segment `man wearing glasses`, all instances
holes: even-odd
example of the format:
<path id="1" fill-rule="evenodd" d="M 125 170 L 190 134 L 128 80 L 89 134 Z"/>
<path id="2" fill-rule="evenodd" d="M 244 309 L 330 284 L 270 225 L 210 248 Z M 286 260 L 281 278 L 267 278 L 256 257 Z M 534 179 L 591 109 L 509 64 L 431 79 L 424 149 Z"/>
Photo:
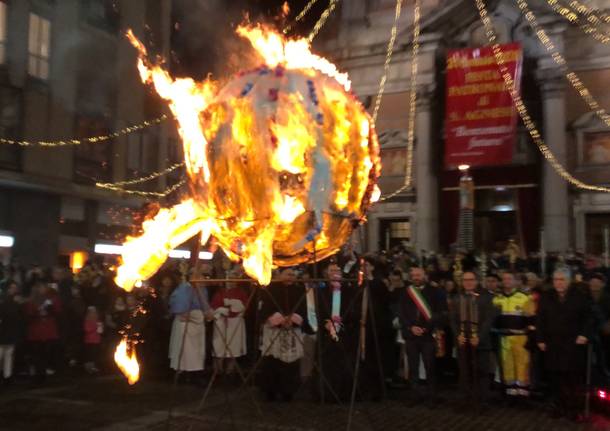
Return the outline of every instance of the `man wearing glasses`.
<path id="1" fill-rule="evenodd" d="M 456 338 L 460 380 L 460 388 L 464 396 L 464 402 L 474 403 L 478 408 L 487 401 L 490 382 L 488 378 L 492 345 L 490 335 L 491 327 L 496 315 L 496 310 L 493 304 L 493 295 L 477 293 L 478 281 L 475 272 L 465 271 L 462 277 L 463 292 L 454 297 L 450 310 L 450 323 Z"/>

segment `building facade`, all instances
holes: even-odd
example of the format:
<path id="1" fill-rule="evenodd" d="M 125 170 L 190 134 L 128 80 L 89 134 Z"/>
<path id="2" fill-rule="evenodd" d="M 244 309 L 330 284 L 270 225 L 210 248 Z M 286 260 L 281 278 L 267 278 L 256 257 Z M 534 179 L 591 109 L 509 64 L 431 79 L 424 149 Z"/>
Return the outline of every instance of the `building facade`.
<path id="1" fill-rule="evenodd" d="M 445 116 L 445 81 L 447 50 L 489 45 L 474 0 L 423 0 L 417 86 L 414 163 L 414 188 L 376 205 L 370 214 L 365 233 L 367 249 L 380 249 L 399 244 L 407 244 L 416 250 L 449 251 L 456 241 L 459 209 L 458 183 L 459 173 L 443 167 Z M 514 146 L 512 163 L 501 166 L 470 169 L 475 182 L 474 230 L 476 247 L 491 251 L 505 250 L 508 239 L 514 238 L 525 252 L 537 252 L 542 245 L 547 252 L 564 252 L 571 249 L 592 253 L 602 253 L 604 227 L 610 224 L 610 194 L 586 191 L 572 186 L 559 176 L 543 158 L 523 125 L 519 121 Z M 576 178 L 589 184 L 606 185 L 610 183 L 610 131 L 572 87 L 531 28 L 515 1 L 486 1 L 500 43 L 519 42 L 523 48 L 522 97 L 545 141 L 557 158 Z M 350 74 L 355 92 L 372 108 L 382 74 L 387 42 L 394 18 L 395 0 L 353 0 L 342 4 L 330 27 L 318 43 L 318 47 Z M 377 123 L 383 168 L 380 186 L 385 195 L 404 184 L 407 140 L 413 9 L 413 2 L 404 2 L 395 50 Z M 554 12 L 546 2 L 528 1 L 530 7 L 556 47 L 602 106 L 610 107 L 610 93 L 606 84 L 610 75 L 610 47 L 598 41 Z M 603 11 L 608 2 L 587 2 Z"/>
<path id="2" fill-rule="evenodd" d="M 2 0 L 0 4 L 0 137 L 30 141 L 66 139 L 105 135 L 119 129 L 161 116 L 166 111 L 140 81 L 136 67 L 137 54 L 124 37 L 124 30 L 131 28 L 167 59 L 170 50 L 171 0 Z M 166 121 L 138 132 L 101 142 L 55 148 L 31 146 L 0 145 L 0 233 L 14 238 L 14 245 L 2 251 L 4 260 L 12 259 L 26 265 L 37 264 L 47 266 L 58 264 L 58 255 L 65 259 L 74 251 L 92 252 L 96 243 L 113 241 L 130 232 L 131 210 L 142 205 L 142 199 L 94 187 L 96 181 L 113 182 L 131 179 L 162 169 L 171 163 L 171 124 Z M 165 189 L 168 179 L 164 177 L 141 186 L 150 191 Z"/>

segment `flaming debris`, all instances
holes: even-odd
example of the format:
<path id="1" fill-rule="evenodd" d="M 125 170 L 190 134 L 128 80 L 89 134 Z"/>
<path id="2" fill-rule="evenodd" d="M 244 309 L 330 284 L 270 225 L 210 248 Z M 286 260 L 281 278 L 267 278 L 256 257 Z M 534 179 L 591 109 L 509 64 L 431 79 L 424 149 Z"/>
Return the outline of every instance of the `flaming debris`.
<path id="1" fill-rule="evenodd" d="M 116 363 L 122 372 L 127 378 L 130 385 L 135 384 L 139 379 L 139 367 L 134 348 L 132 348 L 130 356 L 128 353 L 128 341 L 126 337 L 124 337 L 115 350 L 114 359 Z"/>

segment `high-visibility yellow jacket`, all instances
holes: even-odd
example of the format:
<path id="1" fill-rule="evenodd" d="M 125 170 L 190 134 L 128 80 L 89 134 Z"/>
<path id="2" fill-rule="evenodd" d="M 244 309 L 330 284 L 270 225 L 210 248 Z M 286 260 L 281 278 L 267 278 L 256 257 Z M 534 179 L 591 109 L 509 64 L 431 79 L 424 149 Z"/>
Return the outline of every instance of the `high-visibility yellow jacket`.
<path id="1" fill-rule="evenodd" d="M 514 334 L 526 334 L 528 330 L 528 326 L 532 325 L 535 307 L 534 303 L 531 296 L 519 291 L 515 289 L 509 294 L 502 293 L 495 297 L 493 301 L 494 305 L 499 308 L 499 315 L 494 326 L 499 333 L 507 335 Z"/>

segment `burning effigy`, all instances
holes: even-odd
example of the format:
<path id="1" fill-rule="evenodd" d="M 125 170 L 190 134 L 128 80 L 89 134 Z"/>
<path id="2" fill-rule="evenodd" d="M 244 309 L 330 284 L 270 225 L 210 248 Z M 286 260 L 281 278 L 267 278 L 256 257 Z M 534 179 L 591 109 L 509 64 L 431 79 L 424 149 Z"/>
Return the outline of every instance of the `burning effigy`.
<path id="1" fill-rule="evenodd" d="M 172 249 L 199 233 L 203 244 L 212 236 L 230 259 L 242 262 L 245 272 L 263 286 L 269 284 L 273 268 L 321 260 L 336 253 L 348 239 L 354 227 L 363 221 L 368 207 L 380 196 L 376 183 L 380 173 L 379 150 L 374 126 L 366 110 L 351 91 L 348 76 L 327 60 L 312 53 L 307 39 L 287 39 L 278 32 L 262 25 L 245 25 L 237 28 L 237 34 L 248 40 L 262 62 L 259 67 L 239 73 L 222 84 L 209 78 L 201 82 L 188 78 L 175 79 L 160 65 L 152 64 L 142 43 L 130 31 L 127 36 L 139 52 L 138 68 L 143 82 L 152 85 L 161 98 L 167 101 L 176 120 L 182 141 L 190 191 L 189 196 L 173 207 L 161 209 L 155 217 L 143 223 L 143 234 L 126 240 L 116 278 L 117 284 L 129 292 L 138 281 L 148 279 L 163 265 Z"/>

